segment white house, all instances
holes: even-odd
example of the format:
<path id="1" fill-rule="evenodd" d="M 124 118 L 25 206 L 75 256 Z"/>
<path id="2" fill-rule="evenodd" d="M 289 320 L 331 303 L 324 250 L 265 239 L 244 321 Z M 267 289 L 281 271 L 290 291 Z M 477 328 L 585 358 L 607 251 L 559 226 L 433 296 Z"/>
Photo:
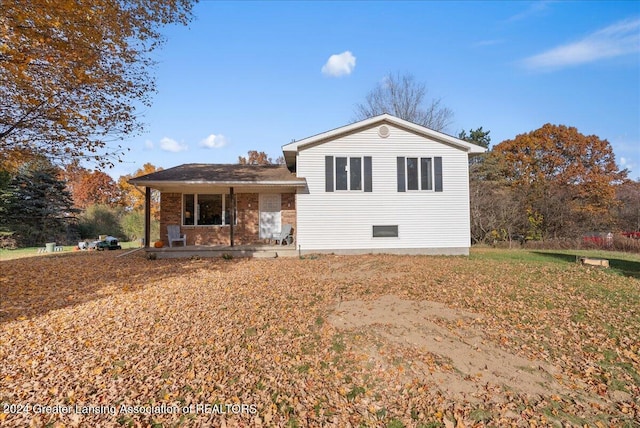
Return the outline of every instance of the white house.
<path id="1" fill-rule="evenodd" d="M 251 244 L 279 233 L 284 224 L 292 225 L 296 248 L 302 252 L 367 253 L 371 252 L 445 254 L 468 254 L 470 242 L 468 155 L 485 152 L 484 148 L 389 115 L 384 114 L 284 145 L 283 150 L 286 166 L 254 166 L 231 164 L 187 164 L 132 179 L 130 183 L 147 188 L 147 219 L 150 211 L 150 188 L 161 191 L 160 225 L 163 231 L 169 225 L 179 225 L 188 245 Z M 149 242 L 149 228 L 145 236 Z"/>
<path id="2" fill-rule="evenodd" d="M 297 243 L 303 251 L 424 253 L 433 254 L 468 254 L 470 243 L 470 227 L 468 154 L 484 153 L 484 148 L 389 115 L 384 114 L 285 145 L 283 151 L 288 168 L 306 180 L 307 186 L 297 191 Z"/>

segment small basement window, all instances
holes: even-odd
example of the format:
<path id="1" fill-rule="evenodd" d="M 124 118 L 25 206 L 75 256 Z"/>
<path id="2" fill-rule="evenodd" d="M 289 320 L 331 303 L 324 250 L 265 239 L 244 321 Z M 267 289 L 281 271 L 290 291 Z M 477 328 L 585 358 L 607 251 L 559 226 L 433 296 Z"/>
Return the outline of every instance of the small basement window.
<path id="1" fill-rule="evenodd" d="M 398 237 L 398 225 L 373 225 L 373 238 L 380 237 Z"/>

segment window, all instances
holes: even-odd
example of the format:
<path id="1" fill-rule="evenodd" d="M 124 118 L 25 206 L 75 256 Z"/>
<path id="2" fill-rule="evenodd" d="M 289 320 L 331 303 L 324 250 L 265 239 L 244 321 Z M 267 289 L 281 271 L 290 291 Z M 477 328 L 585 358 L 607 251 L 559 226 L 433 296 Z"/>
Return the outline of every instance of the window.
<path id="1" fill-rule="evenodd" d="M 336 169 L 336 190 L 348 190 L 348 186 L 347 179 L 348 176 L 347 171 L 347 157 L 335 157 Z"/>
<path id="2" fill-rule="evenodd" d="M 432 176 L 433 172 L 432 167 L 432 158 L 421 158 L 421 186 L 422 190 L 433 190 L 433 184 L 432 186 L 433 181 Z"/>
<path id="3" fill-rule="evenodd" d="M 195 208 L 194 210 L 195 202 L 195 194 L 183 194 L 183 225 L 195 225 Z"/>
<path id="4" fill-rule="evenodd" d="M 229 194 L 224 195 L 220 194 L 183 194 L 183 225 L 226 225 L 230 224 L 230 211 L 232 204 L 231 199 Z M 237 224 L 237 211 L 235 217 L 234 224 Z"/>
<path id="5" fill-rule="evenodd" d="M 367 156 L 361 157 L 340 157 L 326 156 L 325 161 L 325 189 L 327 192 L 352 190 L 357 191 L 372 192 L 372 158 Z"/>
<path id="6" fill-rule="evenodd" d="M 419 190 L 418 183 L 419 182 L 418 178 L 419 174 L 418 167 L 418 158 L 406 158 L 407 168 L 407 190 Z"/>
<path id="7" fill-rule="evenodd" d="M 442 192 L 442 157 L 425 158 L 409 157 L 397 157 L 397 176 L 398 192 L 413 191 L 431 191 Z"/>
<path id="8" fill-rule="evenodd" d="M 373 225 L 373 238 L 380 237 L 398 237 L 398 225 Z"/>

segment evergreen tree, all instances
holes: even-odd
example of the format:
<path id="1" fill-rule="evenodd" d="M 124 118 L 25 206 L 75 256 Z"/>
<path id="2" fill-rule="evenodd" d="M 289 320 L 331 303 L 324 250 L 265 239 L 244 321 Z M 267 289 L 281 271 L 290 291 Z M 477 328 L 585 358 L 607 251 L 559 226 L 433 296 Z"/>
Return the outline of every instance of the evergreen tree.
<path id="1" fill-rule="evenodd" d="M 77 210 L 73 209 L 73 202 L 70 194 L 66 189 L 66 183 L 58 178 L 58 170 L 51 163 L 43 161 L 37 161 L 23 166 L 12 179 L 2 195 L 2 200 L 0 204 L 2 212 L 1 220 L 5 229 L 15 232 L 21 244 L 29 246 L 40 245 L 44 243 L 64 239 L 67 224 Z"/>

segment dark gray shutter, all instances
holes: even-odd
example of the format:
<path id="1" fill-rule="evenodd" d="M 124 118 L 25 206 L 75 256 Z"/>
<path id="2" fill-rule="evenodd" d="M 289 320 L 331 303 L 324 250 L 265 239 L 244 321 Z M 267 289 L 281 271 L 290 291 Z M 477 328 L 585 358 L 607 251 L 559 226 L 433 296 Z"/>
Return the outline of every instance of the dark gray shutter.
<path id="1" fill-rule="evenodd" d="M 334 183 L 333 160 L 333 156 L 325 156 L 325 192 L 334 192 Z"/>
<path id="2" fill-rule="evenodd" d="M 405 192 L 405 158 L 403 157 L 397 157 L 397 191 L 400 192 Z"/>
<path id="3" fill-rule="evenodd" d="M 442 157 L 434 157 L 434 166 L 435 192 L 442 192 L 443 190 L 443 182 L 442 161 Z"/>
<path id="4" fill-rule="evenodd" d="M 364 192 L 372 192 L 372 157 L 368 156 L 364 156 Z"/>

